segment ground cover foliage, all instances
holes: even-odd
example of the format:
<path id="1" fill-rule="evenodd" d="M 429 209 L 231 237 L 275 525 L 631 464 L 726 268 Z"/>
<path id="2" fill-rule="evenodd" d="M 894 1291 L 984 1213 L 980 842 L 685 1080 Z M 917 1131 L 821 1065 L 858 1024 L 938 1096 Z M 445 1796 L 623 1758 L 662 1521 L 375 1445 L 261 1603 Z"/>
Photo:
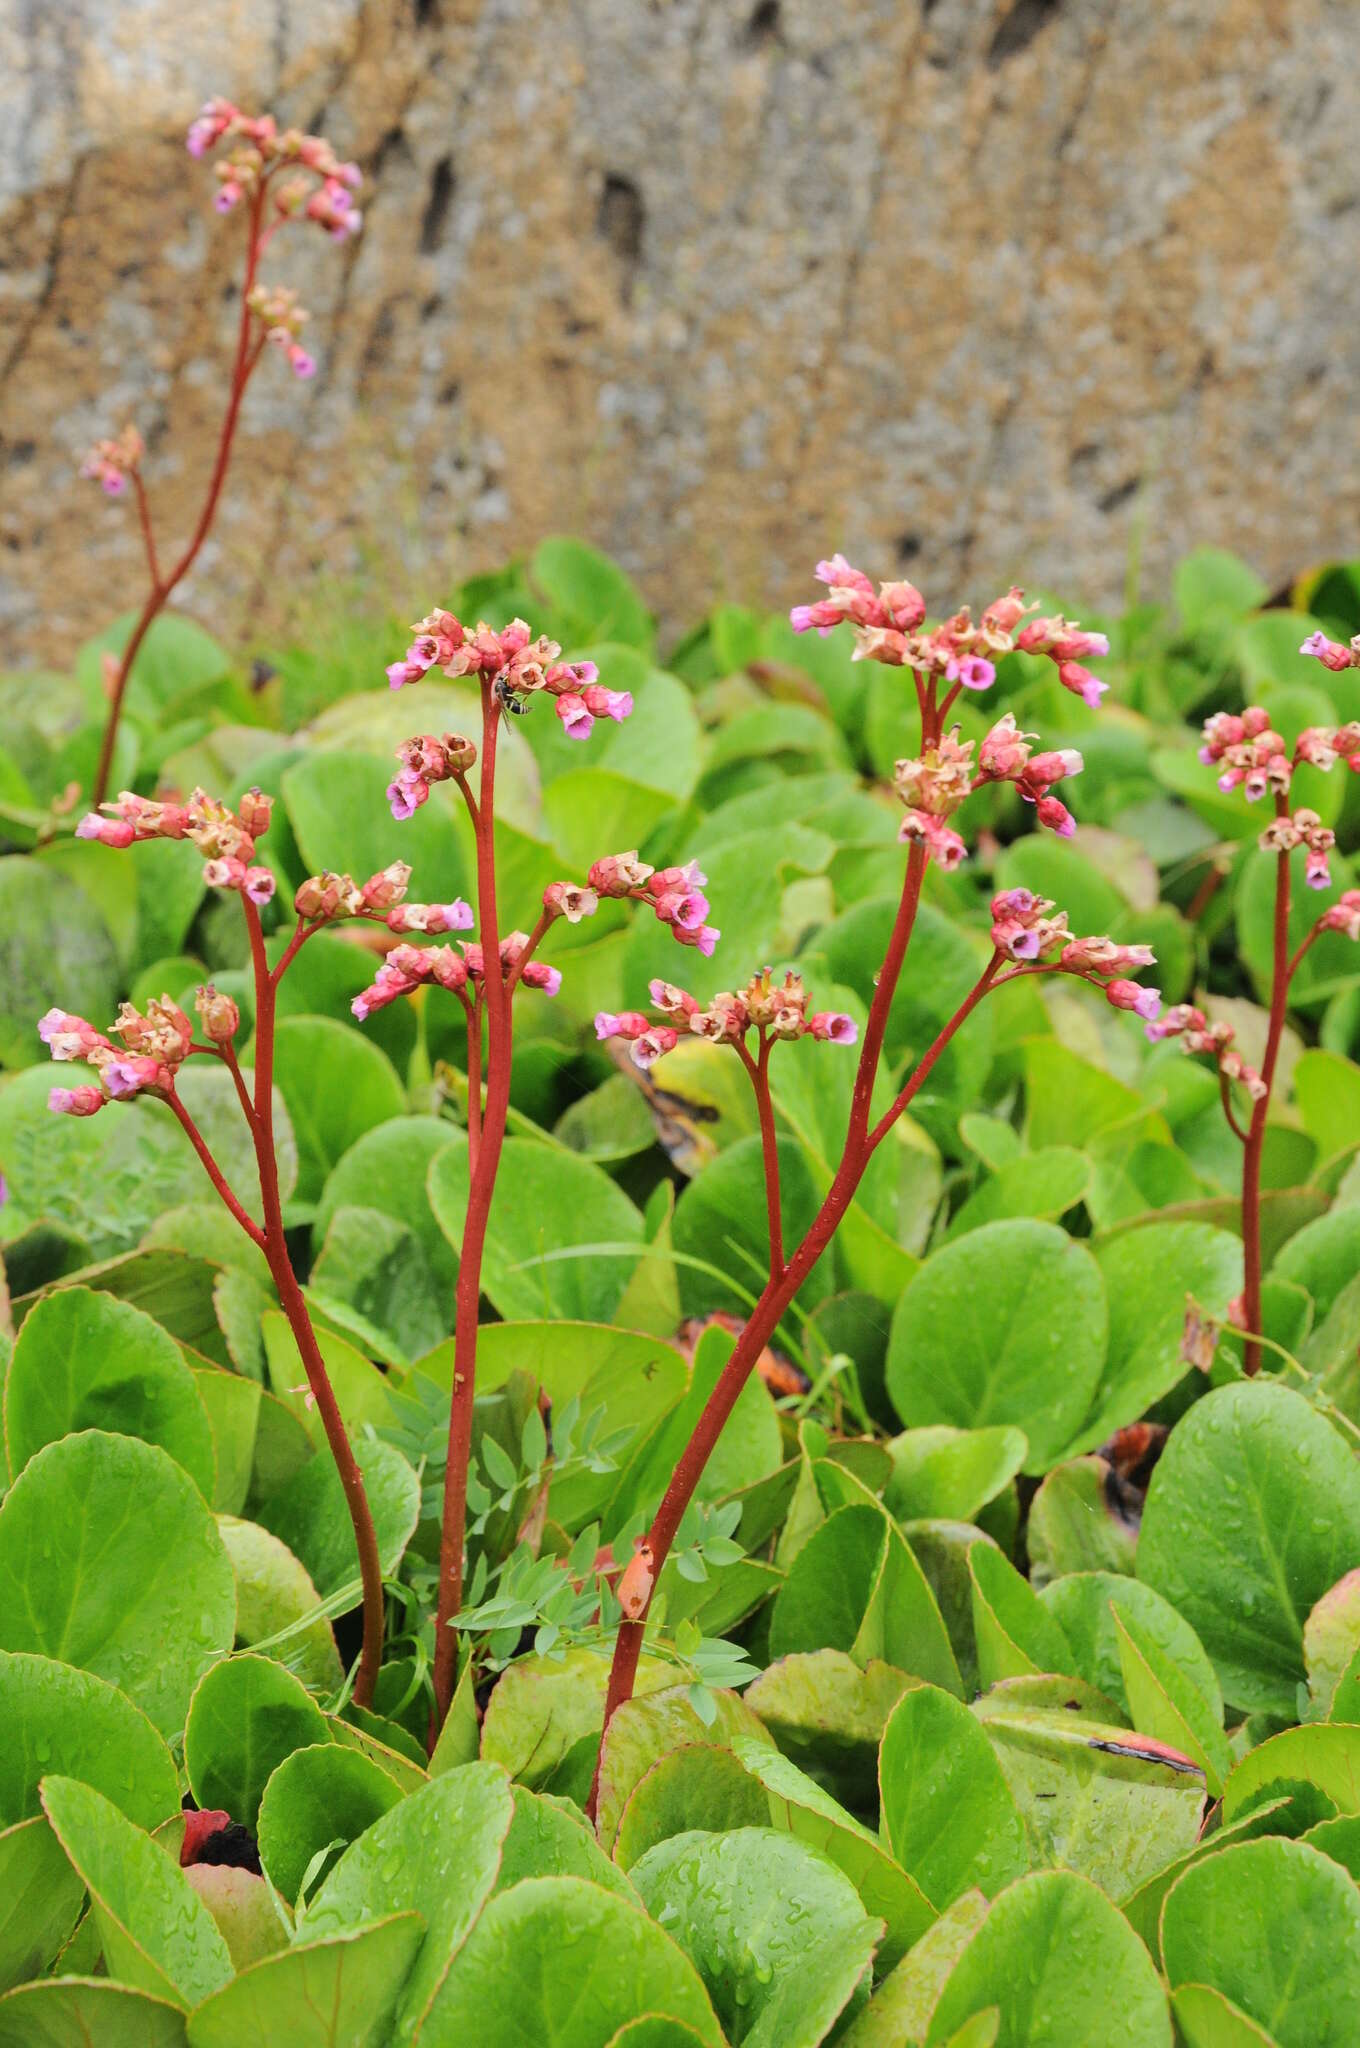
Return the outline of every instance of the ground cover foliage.
<path id="1" fill-rule="evenodd" d="M 1241 562 L 1205 549 L 1183 563 L 1171 602 L 1107 620 L 1106 703 L 1088 709 L 1037 655 L 1006 653 L 984 704 L 965 692 L 950 715 L 977 742 L 1003 714 L 1082 758 L 1073 838 L 1047 836 L 1008 781 L 974 797 L 968 859 L 929 867 L 885 1042 L 889 1102 L 977 982 L 1001 891 L 1055 900 L 1077 931 L 1155 949 L 1160 995 L 1234 1031 L 1197 1057 L 1072 980 L 1025 976 L 976 1007 L 931 1064 L 735 1403 L 655 1582 L 632 1693 L 599 1740 L 630 1561 L 765 1282 L 770 1246 L 759 1108 L 728 1048 L 694 1034 L 646 1066 L 595 1027 L 677 970 L 672 934 L 630 900 L 551 927 L 539 951 L 562 985 L 519 993 L 506 1140 L 486 1227 L 455 1689 L 431 1750 L 435 1620 L 457 1284 L 471 1177 L 466 1020 L 439 985 L 352 1016 L 378 965 L 365 924 L 318 932 L 281 978 L 269 1052 L 282 1231 L 367 1499 L 385 1594 L 377 1685 L 359 1705 L 361 1557 L 276 1264 L 225 1211 L 164 1100 L 54 1117 L 38 1018 L 217 992 L 236 1006 L 241 1069 L 254 1072 L 257 987 L 242 919 L 182 840 L 121 849 L 70 833 L 105 734 L 101 677 L 130 620 L 79 649 L 69 673 L 4 678 L 0 883 L 0 1227 L 8 1289 L 0 1555 L 0 2043 L 556 2043 L 566 2048 L 848 2044 L 1343 2043 L 1360 2037 L 1360 956 L 1338 917 L 1289 979 L 1259 1147 L 1259 1320 L 1243 1329 L 1243 1142 L 1224 1113 L 1267 1062 L 1281 857 L 1295 870 L 1291 952 L 1354 883 L 1360 780 L 1301 755 L 1292 796 L 1335 835 L 1326 887 L 1301 888 L 1309 848 L 1261 849 L 1262 818 L 1198 756 L 1202 721 L 1258 704 L 1286 742 L 1360 718 L 1360 673 L 1297 652 L 1360 630 L 1360 569 L 1338 564 L 1272 596 Z M 532 622 L 634 709 L 577 749 L 544 703 L 502 726 L 495 851 L 507 916 L 617 846 L 662 869 L 701 860 L 721 943 L 684 954 L 684 984 L 702 1004 L 768 964 L 864 1031 L 906 861 L 893 770 L 921 738 L 904 672 L 731 603 L 665 647 L 628 578 L 573 539 L 446 598 L 460 618 Z M 384 787 L 411 732 L 474 729 L 475 684 L 434 673 L 393 696 L 382 679 L 406 634 L 379 618 L 238 658 L 171 610 L 150 625 L 123 697 L 114 788 L 276 798 L 259 846 L 262 939 L 277 965 L 308 876 L 410 863 L 422 901 L 475 898 L 475 841 L 448 781 L 397 824 Z M 779 1046 L 768 1071 L 787 1238 L 800 1238 L 832 1183 L 851 1106 L 854 1055 L 806 1040 Z M 250 1133 L 229 1073 L 205 1060 L 179 1087 L 232 1192 L 261 1231 Z"/>

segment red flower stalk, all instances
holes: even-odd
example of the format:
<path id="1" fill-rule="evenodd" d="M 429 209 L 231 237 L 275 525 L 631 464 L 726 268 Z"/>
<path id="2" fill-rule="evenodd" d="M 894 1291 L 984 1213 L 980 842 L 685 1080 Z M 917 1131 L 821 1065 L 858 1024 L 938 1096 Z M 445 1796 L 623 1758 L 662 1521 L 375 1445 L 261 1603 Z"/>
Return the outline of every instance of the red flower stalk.
<path id="1" fill-rule="evenodd" d="M 250 790 L 235 812 L 196 789 L 183 804 L 154 804 L 129 792 L 81 822 L 80 833 L 118 846 L 156 837 L 187 838 L 208 855 L 203 874 L 208 885 L 240 894 L 256 984 L 253 1088 L 240 1068 L 233 1042 L 240 1020 L 236 1003 L 210 986 L 200 987 L 196 1006 L 204 1038 L 196 1041 L 189 1019 L 168 996 L 152 1000 L 143 1014 L 124 1002 L 111 1031 L 121 1047 L 78 1016 L 50 1009 L 37 1028 L 56 1062 L 83 1062 L 97 1078 L 74 1088 L 53 1088 L 48 1105 L 59 1114 L 96 1115 L 111 1101 L 146 1095 L 166 1103 L 186 1133 L 216 1192 L 242 1231 L 263 1251 L 301 1358 L 307 1382 L 341 1480 L 356 1540 L 362 1588 L 363 1644 L 353 1694 L 359 1706 L 372 1704 L 385 1636 L 381 1559 L 366 1492 L 286 1242 L 274 1134 L 273 1086 L 276 1009 L 279 984 L 308 937 L 339 917 L 352 916 L 382 924 L 403 895 L 410 870 L 398 862 L 358 886 L 347 876 L 310 877 L 297 894 L 297 926 L 276 966 L 268 964 L 258 906 L 274 894 L 274 875 L 255 861 L 255 839 L 269 828 L 271 800 Z M 215 1057 L 230 1073 L 254 1147 L 263 1221 L 258 1224 L 237 1198 L 177 1088 L 179 1070 L 190 1057 Z"/>
<path id="2" fill-rule="evenodd" d="M 242 206 L 246 220 L 246 239 L 237 340 L 228 382 L 228 397 L 204 500 L 187 544 L 169 566 L 162 568 L 141 467 L 144 443 L 134 425 L 95 445 L 82 466 L 82 475 L 98 481 L 109 496 L 123 496 L 132 484 L 151 583 L 124 651 L 106 667 L 109 705 L 91 797 L 97 807 L 106 796 L 127 682 L 147 632 L 196 561 L 211 528 L 225 481 L 246 389 L 268 342 L 279 348 L 298 378 L 314 375 L 315 362 L 298 337 L 309 316 L 292 291 L 259 283 L 259 264 L 272 237 L 292 218 L 310 220 L 339 241 L 358 231 L 362 217 L 353 200 L 362 180 L 357 165 L 341 162 L 325 138 L 279 129 L 271 116 L 249 117 L 225 99 L 207 103 L 188 131 L 187 148 L 197 158 L 225 143 L 231 146 L 215 165 L 219 186 L 214 208 L 221 214 Z"/>
<path id="3" fill-rule="evenodd" d="M 767 1195 L 770 1274 L 671 1477 L 639 1554 L 647 1558 L 617 1633 L 603 1725 L 631 1695 L 652 1594 L 699 1479 L 743 1387 L 783 1316 L 844 1218 L 873 1153 L 909 1106 L 951 1040 L 990 990 L 1027 974 L 1066 973 L 1103 989 L 1112 1005 L 1155 1017 L 1160 998 L 1127 977 L 1153 961 L 1147 948 L 1121 948 L 1104 937 L 1073 938 L 1063 913 L 1025 889 L 1004 892 L 992 900 L 992 954 L 971 990 L 918 1061 L 887 1110 L 871 1124 L 871 1101 L 892 1005 L 912 936 L 928 861 L 953 869 L 966 855 L 966 844 L 948 821 L 972 792 L 988 782 L 1008 779 L 1035 808 L 1037 821 L 1066 835 L 1074 828 L 1071 814 L 1050 792 L 1054 783 L 1080 771 L 1081 757 L 1072 751 L 1034 755 L 1009 714 L 996 723 L 977 750 L 944 725 L 960 689 L 985 690 L 995 677 L 994 660 L 1017 647 L 1052 658 L 1062 684 L 1095 706 L 1105 686 L 1078 665 L 1077 657 L 1108 652 L 1103 636 L 1084 633 L 1061 618 L 1020 625 L 1026 614 L 1021 591 L 1011 590 L 973 623 L 966 609 L 929 631 L 921 594 L 903 582 L 878 586 L 838 556 L 817 567 L 830 596 L 790 614 L 795 629 L 827 633 L 843 622 L 855 629 L 855 658 L 877 660 L 912 673 L 920 720 L 920 756 L 898 762 L 893 781 L 907 810 L 900 835 L 908 850 L 899 906 L 875 985 L 859 1055 L 842 1155 L 815 1219 L 791 1255 L 785 1258 L 774 1115 L 768 1080 L 769 1059 L 781 1037 L 804 1036 L 853 1043 L 852 1020 L 824 1013 L 807 1016 L 801 981 L 758 975 L 740 995 L 719 995 L 704 1009 L 683 991 L 655 982 L 650 995 L 668 1022 L 659 1028 L 637 1011 L 597 1018 L 599 1035 L 626 1039 L 641 1066 L 663 1057 L 686 1030 L 732 1046 L 749 1074 L 759 1112 Z"/>

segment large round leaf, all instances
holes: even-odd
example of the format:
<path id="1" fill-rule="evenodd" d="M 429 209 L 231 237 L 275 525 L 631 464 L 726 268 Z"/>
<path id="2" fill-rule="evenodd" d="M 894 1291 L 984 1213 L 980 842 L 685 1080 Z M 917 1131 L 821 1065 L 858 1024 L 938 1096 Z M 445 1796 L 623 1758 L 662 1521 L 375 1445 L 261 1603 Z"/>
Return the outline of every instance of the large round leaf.
<path id="1" fill-rule="evenodd" d="M 622 2025 L 644 2014 L 669 2016 L 692 2028 L 706 2048 L 721 2048 L 722 2038 L 700 1978 L 672 1937 L 622 1896 L 577 1877 L 527 1879 L 492 1899 L 454 1960 L 420 2039 L 423 2048 L 522 2048 L 526 2041 L 553 2042 L 553 2048 L 601 2048 Z"/>
<path id="2" fill-rule="evenodd" d="M 31 1460 L 0 1507 L 0 1647 L 50 1656 L 95 1672 L 121 1688 L 165 1735 L 181 1729 L 191 1690 L 204 1669 L 231 1646 L 236 1610 L 233 1570 L 210 1512 L 196 1486 L 164 1450 L 131 1438 L 89 1430 L 49 1446 Z"/>
<path id="3" fill-rule="evenodd" d="M 23 1984 L 0 2000 L 0 2048 L 86 2048 L 93 2042 L 100 2048 L 184 2048 L 187 2039 L 183 2008 L 128 1985 L 92 1978 L 63 1977 Z"/>
<path id="4" fill-rule="evenodd" d="M 1085 1416 L 1097 1385 L 1106 1347 L 1105 1285 L 1091 1253 L 1052 1224 L 1022 1218 L 989 1224 L 933 1254 L 909 1284 L 894 1313 L 886 1371 L 888 1391 L 905 1424 L 949 1423 L 966 1428 L 1007 1422 L 1024 1430 L 1030 1447 L 1025 1470 L 1038 1473 L 1052 1463 Z"/>
<path id="5" fill-rule="evenodd" d="M 222 1661 L 205 1673 L 191 1701 L 184 1737 L 185 1767 L 195 1799 L 201 1809 L 224 1809 L 237 1821 L 254 1831 L 262 1793 L 273 1771 L 295 1751 L 326 1740 L 326 1722 L 300 1681 L 280 1664 L 260 1655 L 238 1655 Z"/>
<path id="6" fill-rule="evenodd" d="M 17 1475 L 35 1453 L 63 1436 L 86 1429 L 103 1429 L 158 1444 L 184 1467 L 207 1498 L 213 1493 L 215 1466 L 212 1430 L 192 1373 L 175 1341 L 152 1317 L 108 1293 L 73 1287 L 60 1289 L 35 1303 L 20 1332 L 4 1385 L 5 1437 L 11 1472 Z"/>
<path id="7" fill-rule="evenodd" d="M 223 1515 L 219 1520 L 220 1534 L 232 1566 L 236 1592 L 236 1644 L 246 1648 L 260 1642 L 312 1692 L 328 1692 L 339 1686 L 343 1673 L 331 1624 L 320 1608 L 320 1596 L 302 1564 L 280 1539 L 256 1523 Z"/>
<path id="8" fill-rule="evenodd" d="M 607 1323 L 620 1302 L 643 1242 L 642 1216 L 626 1195 L 601 1169 L 567 1151 L 523 1137 L 506 1139 L 489 1217 L 481 1286 L 503 1317 L 531 1320 L 544 1314 Z M 467 1149 L 450 1149 L 436 1156 L 429 1170 L 429 1197 L 437 1219 L 456 1250 L 462 1241 L 469 1190 Z M 623 1257 L 591 1251 L 597 1244 L 625 1248 Z"/>
<path id="9" fill-rule="evenodd" d="M 712 1696 L 714 1710 L 708 1722 L 702 1721 L 685 1687 L 678 1686 L 627 1700 L 614 1712 L 601 1749 L 596 1806 L 596 1833 L 603 1849 L 611 1850 L 624 1808 L 643 1775 L 661 1758 L 683 1746 L 727 1744 L 737 1735 L 747 1735 L 772 1747 L 773 1740 L 757 1716 L 735 1692 L 717 1691 Z"/>
<path id="10" fill-rule="evenodd" d="M 1068 1573 L 1043 1589 L 1039 1599 L 1061 1628 L 1072 1650 L 1072 1671 L 1109 1696 L 1127 1713 L 1129 1702 L 1123 1681 L 1115 1613 L 1132 1619 L 1177 1663 L 1222 1720 L 1222 1699 L 1214 1668 L 1189 1621 L 1151 1586 L 1120 1573 L 1097 1571 Z"/>
<path id="11" fill-rule="evenodd" d="M 119 967 L 110 933 L 90 897 L 72 881 L 41 862 L 16 856 L 0 858 L 0 1064 L 15 1067 L 31 1065 L 45 1055 L 37 1034 L 37 1021 L 50 1006 L 58 1005 L 88 1018 L 102 1029 L 116 1004 Z"/>
<path id="12" fill-rule="evenodd" d="M 266 1784 L 259 1805 L 257 1831 L 262 1866 L 277 1890 L 290 1903 L 295 1904 L 313 1858 L 337 1841 L 346 1846 L 395 1805 L 402 1794 L 389 1774 L 366 1755 L 328 1741 L 295 1750 L 279 1763 Z"/>
<path id="13" fill-rule="evenodd" d="M 815 1529 L 798 1553 L 775 1600 L 770 1623 L 770 1649 L 775 1657 L 827 1648 L 849 1653 L 862 1667 L 875 1658 L 961 1694 L 962 1687 L 949 1638 L 929 1584 L 906 1540 L 877 1503 L 842 1506 Z"/>
<path id="14" fill-rule="evenodd" d="M 338 1471 L 328 1449 L 319 1451 L 286 1485 L 259 1508 L 260 1522 L 284 1541 L 302 1563 L 322 1596 L 328 1596 L 359 1577 L 357 1543 Z M 374 1524 L 383 1571 L 393 1575 L 420 1516 L 420 1487 L 415 1471 L 395 1447 L 377 1438 L 359 1438 L 354 1447 Z"/>
<path id="15" fill-rule="evenodd" d="M 37 1815 L 0 1831 L 0 1992 L 42 1974 L 70 1939 L 85 1904 L 85 1889 L 40 1810 Z"/>
<path id="16" fill-rule="evenodd" d="M 816 2048 L 868 1978 L 882 1923 L 870 1918 L 848 1878 L 794 1838 L 759 1828 L 742 1828 L 723 1835 L 679 1834 L 651 1850 L 634 1865 L 630 1874 L 650 1913 L 672 1932 L 696 1965 L 727 2035 L 751 2048 Z"/>
<path id="17" fill-rule="evenodd" d="M 318 1198 L 333 1167 L 365 1132 L 403 1114 L 407 1104 L 402 1084 L 386 1055 L 356 1029 L 331 1018 L 286 1017 L 279 1020 L 275 1036 L 275 1077 L 287 1107 L 298 1149 L 297 1197 L 303 1200 Z"/>
<path id="18" fill-rule="evenodd" d="M 247 1968 L 198 2007 L 190 2021 L 189 2048 L 240 2048 L 247 2042 L 287 2044 L 287 2048 L 386 2048 L 393 2009 L 422 1937 L 421 1921 L 415 1913 L 401 1913 L 325 1940 L 300 1944 Z"/>
<path id="19" fill-rule="evenodd" d="M 1161 1942 L 1167 1976 L 1173 1987 L 1192 1980 L 1213 1986 L 1258 2024 L 1283 2048 L 1339 2048 L 1360 2038 L 1360 1895 L 1346 1870 L 1306 1843 L 1272 1838 L 1234 1845 L 1193 1865 L 1175 1884 L 1162 1907 Z"/>
<path id="20" fill-rule="evenodd" d="M 973 2014 L 998 2006 L 1002 2017 L 996 2048 L 1105 2048 L 1117 2038 L 1121 2048 L 1170 2048 L 1172 2036 L 1166 2000 L 1147 1950 L 1113 1905 L 1092 1884 L 1070 1871 L 1056 1870 L 1022 1878 L 999 1896 L 953 1971 L 934 2010 L 927 2037 L 930 2048 L 942 2048 Z"/>
<path id="21" fill-rule="evenodd" d="M 477 1919 L 495 1883 L 503 1845 L 514 1816 L 510 1788 L 503 1771 L 483 1764 L 469 1764 L 437 1777 L 384 1815 L 352 1843 L 325 1881 L 299 1923 L 299 1939 L 313 1940 L 351 1930 L 399 1911 L 415 1910 L 423 1916 L 427 1930 L 402 1992 L 392 2039 L 398 2044 L 413 2040 L 418 2032 L 428 2048 L 436 2038 L 424 2022 L 453 1957 Z"/>
<path id="22" fill-rule="evenodd" d="M 47 1773 L 75 1777 L 111 1798 L 133 1822 L 150 1830 L 179 1810 L 178 1778 L 168 1747 L 143 1712 L 111 1684 L 93 1674 L 43 1656 L 0 1652 L 0 1827 L 40 1814 L 38 1783 Z"/>
<path id="23" fill-rule="evenodd" d="M 91 1895 L 91 1905 L 110 1976 L 188 2008 L 215 1990 L 233 1974 L 227 1943 L 179 1864 L 98 1792 L 70 1778 L 52 1777 L 43 1781 L 42 1796 L 49 1822 Z"/>
<path id="24" fill-rule="evenodd" d="M 936 1687 L 923 1685 L 904 1695 L 888 1721 L 880 1752 L 881 1826 L 895 1857 L 940 1911 L 973 1886 L 991 1897 L 1030 1867 L 1024 1826 L 988 1738 L 974 1715 L 960 1701 Z"/>
<path id="25" fill-rule="evenodd" d="M 1255 1382 L 1223 1387 L 1196 1403 L 1173 1431 L 1149 1487 L 1137 1555 L 1138 1576 L 1156 1588 L 1191 1623 L 1214 1664 L 1227 1699 L 1239 1706 L 1292 1716 L 1306 1674 L 1302 1648 L 1303 1624 L 1312 1606 L 1360 1555 L 1360 1471 L 1348 1446 L 1302 1395 L 1280 1386 Z"/>

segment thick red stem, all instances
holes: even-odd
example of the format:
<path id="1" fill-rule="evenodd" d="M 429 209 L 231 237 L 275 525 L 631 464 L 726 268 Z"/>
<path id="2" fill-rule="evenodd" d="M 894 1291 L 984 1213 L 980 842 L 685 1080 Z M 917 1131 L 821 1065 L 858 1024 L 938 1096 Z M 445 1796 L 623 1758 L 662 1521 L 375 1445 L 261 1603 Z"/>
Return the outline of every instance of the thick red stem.
<path id="1" fill-rule="evenodd" d="M 781 1277 L 785 1267 L 782 1221 L 781 1181 L 774 1114 L 768 1076 L 771 1043 L 762 1037 L 758 1055 L 754 1060 L 743 1042 L 738 1043 L 737 1049 L 750 1077 L 757 1107 L 762 1147 L 769 1247 L 769 1267 L 772 1280 Z"/>
<path id="2" fill-rule="evenodd" d="M 140 476 L 135 481 L 152 582 L 114 678 L 91 799 L 96 809 L 106 796 L 125 691 L 135 659 L 150 627 L 194 563 L 210 529 L 225 480 L 245 389 L 260 352 L 251 345 L 253 315 L 248 301 L 254 286 L 262 245 L 261 230 L 266 188 L 263 179 L 251 202 L 239 328 L 228 399 L 207 494 L 191 538 L 177 561 L 163 577 L 157 574 L 154 541 L 150 530 L 148 509 Z"/>
<path id="3" fill-rule="evenodd" d="M 1261 1164 L 1271 1092 L 1284 1025 L 1291 967 L 1288 944 L 1291 885 L 1290 856 L 1286 850 L 1277 855 L 1270 1010 L 1265 1052 L 1260 1071 L 1265 1093 L 1255 1102 L 1244 1148 L 1241 1201 L 1244 1262 L 1243 1310 L 1247 1336 L 1244 1348 L 1244 1372 L 1252 1377 L 1260 1370 L 1262 1321 L 1261 1298 L 1262 1272 L 1260 1203 Z M 1283 815 L 1286 807 L 1283 798 L 1277 798 L 1277 815 Z"/>
<path id="4" fill-rule="evenodd" d="M 433 1673 L 435 1699 L 431 1733 L 436 1737 L 452 1700 L 457 1674 L 457 1638 L 450 1621 L 462 1606 L 468 1474 L 471 1446 L 481 1272 L 488 1220 L 508 1114 L 512 1048 L 511 986 L 500 959 L 494 847 L 494 785 L 499 707 L 489 687 L 484 683 L 480 799 L 472 815 L 475 834 L 479 924 L 487 1030 L 486 1093 L 475 1164 L 470 1161 L 469 1195 L 459 1261 L 455 1309 L 454 1368 L 444 1489 Z"/>
<path id="5" fill-rule="evenodd" d="M 363 1641 L 353 1696 L 359 1706 L 371 1706 L 381 1663 L 384 1629 L 384 1598 L 381 1558 L 363 1479 L 336 1399 L 286 1243 L 273 1132 L 273 1072 L 277 984 L 269 969 L 256 905 L 242 897 L 251 948 L 256 995 L 253 1139 L 255 1146 L 264 1217 L 263 1249 L 306 1373 L 308 1383 L 340 1478 L 355 1535 L 362 1586 Z"/>

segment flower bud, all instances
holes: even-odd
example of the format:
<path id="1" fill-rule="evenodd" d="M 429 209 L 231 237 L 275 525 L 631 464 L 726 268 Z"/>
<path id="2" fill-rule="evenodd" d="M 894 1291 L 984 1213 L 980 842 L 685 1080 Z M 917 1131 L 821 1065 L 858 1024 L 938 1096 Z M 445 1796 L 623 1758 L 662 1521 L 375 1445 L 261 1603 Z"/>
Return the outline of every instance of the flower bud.
<path id="1" fill-rule="evenodd" d="M 74 1088 L 52 1087 L 48 1097 L 48 1107 L 51 1112 L 83 1116 L 90 1116 L 103 1108 L 107 1099 L 101 1088 L 92 1084 L 83 1084 Z"/>
<path id="2" fill-rule="evenodd" d="M 1130 980 L 1116 979 L 1105 987 L 1106 1000 L 1115 1008 L 1135 1013 L 1148 1022 L 1155 1020 L 1160 1012 L 1161 995 L 1158 989 L 1141 985 Z"/>
<path id="3" fill-rule="evenodd" d="M 662 1024 L 651 1027 L 633 1041 L 630 1049 L 633 1062 L 644 1071 L 676 1046 L 679 1034 L 672 1028 Z"/>
<path id="4" fill-rule="evenodd" d="M 371 876 L 362 887 L 362 903 L 364 908 L 385 911 L 400 903 L 408 885 L 412 871 L 408 862 L 396 861 Z"/>
<path id="5" fill-rule="evenodd" d="M 648 1020 L 642 1013 L 629 1011 L 614 1013 L 603 1011 L 596 1013 L 594 1024 L 597 1040 L 603 1042 L 616 1037 L 632 1040 L 638 1039 L 651 1028 Z"/>
<path id="6" fill-rule="evenodd" d="M 614 898 L 626 897 L 633 889 L 642 887 L 654 874 L 653 868 L 638 859 L 636 848 L 623 853 L 604 857 L 592 864 L 588 876 L 589 885 L 602 896 Z"/>
<path id="7" fill-rule="evenodd" d="M 807 1032 L 814 1040 L 849 1046 L 855 1044 L 858 1038 L 858 1028 L 853 1018 L 845 1013 L 819 1012 L 807 1017 Z"/>
<path id="8" fill-rule="evenodd" d="M 240 1015 L 237 1003 L 228 995 L 218 991 L 213 984 L 199 986 L 196 993 L 195 1008 L 202 1024 L 205 1037 L 215 1043 L 224 1045 L 233 1039 L 240 1025 Z"/>
<path id="9" fill-rule="evenodd" d="M 268 832 L 271 820 L 273 800 L 270 796 L 263 794 L 258 787 L 251 787 L 240 800 L 237 806 L 237 815 L 243 828 L 252 839 L 258 839 Z"/>

